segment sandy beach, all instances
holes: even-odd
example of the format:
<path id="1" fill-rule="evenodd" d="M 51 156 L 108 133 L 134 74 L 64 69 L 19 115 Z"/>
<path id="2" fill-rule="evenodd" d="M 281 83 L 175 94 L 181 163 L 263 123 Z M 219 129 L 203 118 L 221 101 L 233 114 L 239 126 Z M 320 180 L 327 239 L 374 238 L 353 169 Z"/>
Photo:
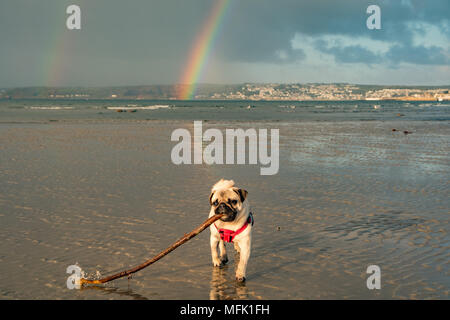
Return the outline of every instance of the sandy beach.
<path id="1" fill-rule="evenodd" d="M 449 298 L 449 178 L 450 128 L 445 121 L 365 121 L 324 122 L 254 121 L 244 122 L 208 121 L 204 128 L 280 128 L 280 172 L 275 176 L 260 176 L 259 165 L 173 165 L 170 160 L 170 133 L 177 128 L 192 130 L 192 121 L 85 121 L 34 123 L 1 123 L 0 131 L 0 299 L 357 299 Z M 248 269 L 246 286 L 237 286 L 234 280 L 235 257 L 231 253 L 229 265 L 222 269 L 213 268 L 210 260 L 208 229 L 152 266 L 135 274 L 132 279 L 121 279 L 104 286 L 70 290 L 66 286 L 66 267 L 76 263 L 90 276 L 108 275 L 143 262 L 204 221 L 209 212 L 208 199 L 210 187 L 221 177 L 232 179 L 247 189 L 255 220 L 253 250 Z M 368 290 L 366 268 L 372 264 L 380 265 L 382 273 L 382 290 Z M 410 136 L 391 130 L 411 130 Z"/>

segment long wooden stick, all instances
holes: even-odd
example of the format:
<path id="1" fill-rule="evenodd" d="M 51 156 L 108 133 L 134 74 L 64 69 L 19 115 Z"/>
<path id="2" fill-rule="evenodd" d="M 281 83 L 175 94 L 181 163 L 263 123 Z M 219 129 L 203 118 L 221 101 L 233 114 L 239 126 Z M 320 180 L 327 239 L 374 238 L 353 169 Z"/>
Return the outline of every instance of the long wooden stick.
<path id="1" fill-rule="evenodd" d="M 209 218 L 199 226 L 195 229 L 189 233 L 185 235 L 169 247 L 158 254 L 152 258 L 139 265 L 135 267 L 98 280 L 91 280 L 83 278 L 80 279 L 80 285 L 87 284 L 101 284 L 123 277 L 127 276 L 145 268 L 150 265 L 157 261 L 172 251 L 186 242 L 200 233 L 212 224 L 223 216 L 222 214 L 218 215 L 215 215 Z"/>

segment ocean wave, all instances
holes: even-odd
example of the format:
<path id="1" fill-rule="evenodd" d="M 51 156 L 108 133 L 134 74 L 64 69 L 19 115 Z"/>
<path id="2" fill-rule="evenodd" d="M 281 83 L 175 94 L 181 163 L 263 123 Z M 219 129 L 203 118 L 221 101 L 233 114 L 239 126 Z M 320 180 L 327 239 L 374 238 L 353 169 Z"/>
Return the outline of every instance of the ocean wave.
<path id="1" fill-rule="evenodd" d="M 159 105 L 141 106 L 131 106 L 127 105 L 129 106 L 119 106 L 107 107 L 107 109 L 112 110 L 153 110 L 160 109 L 169 108 L 172 106 L 168 105 Z"/>
<path id="2" fill-rule="evenodd" d="M 297 107 L 294 105 L 279 105 L 280 108 L 287 108 L 294 109 Z"/>
<path id="3" fill-rule="evenodd" d="M 55 106 L 31 106 L 29 107 L 25 107 L 26 109 L 37 110 L 68 110 L 73 109 L 73 107 L 69 107 Z"/>
<path id="4" fill-rule="evenodd" d="M 450 106 L 450 104 L 438 103 L 439 104 L 433 103 L 424 103 L 417 105 L 420 107 L 435 107 Z"/>

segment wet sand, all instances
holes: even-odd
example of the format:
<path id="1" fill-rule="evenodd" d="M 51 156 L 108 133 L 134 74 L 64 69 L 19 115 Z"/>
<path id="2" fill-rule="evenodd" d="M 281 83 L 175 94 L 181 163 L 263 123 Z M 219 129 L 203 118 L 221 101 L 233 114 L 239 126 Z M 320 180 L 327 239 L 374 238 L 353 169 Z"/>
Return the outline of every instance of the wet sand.
<path id="1" fill-rule="evenodd" d="M 121 122 L 79 121 L 32 124 L 22 123 L 0 123 L 0 299 L 346 299 L 448 299 L 450 287 L 449 187 L 450 175 L 450 128 L 447 121 L 435 121 L 255 122 L 230 122 L 208 121 L 203 128 L 280 128 L 280 170 L 277 176 L 260 176 L 260 165 L 173 165 L 170 160 L 170 152 L 175 143 L 170 141 L 172 130 L 183 127 L 192 131 L 192 121 L 156 121 Z M 253 248 L 246 286 L 236 286 L 234 279 L 235 257 L 231 253 L 229 265 L 221 270 L 211 266 L 208 229 L 158 262 L 134 275 L 131 280 L 121 279 L 105 286 L 71 290 L 66 288 L 66 267 L 76 263 L 90 275 L 106 275 L 137 265 L 160 251 L 207 218 L 209 189 L 221 177 L 234 179 L 238 185 L 247 188 L 255 219 Z M 381 267 L 381 290 L 368 290 L 366 269 L 371 263 Z M 405 136 L 403 130 L 414 132 Z"/>

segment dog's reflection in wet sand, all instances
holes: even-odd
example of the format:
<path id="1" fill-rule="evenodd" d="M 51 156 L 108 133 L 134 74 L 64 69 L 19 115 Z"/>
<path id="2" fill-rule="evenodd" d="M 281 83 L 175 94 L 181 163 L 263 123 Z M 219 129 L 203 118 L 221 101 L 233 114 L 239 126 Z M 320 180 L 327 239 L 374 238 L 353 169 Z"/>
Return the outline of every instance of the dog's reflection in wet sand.
<path id="1" fill-rule="evenodd" d="M 235 281 L 234 276 L 231 270 L 229 271 L 229 266 L 225 266 L 220 268 L 212 268 L 212 273 L 210 293 L 210 300 L 224 300 L 245 299 L 249 299 L 248 289 L 245 283 L 239 283 Z"/>

